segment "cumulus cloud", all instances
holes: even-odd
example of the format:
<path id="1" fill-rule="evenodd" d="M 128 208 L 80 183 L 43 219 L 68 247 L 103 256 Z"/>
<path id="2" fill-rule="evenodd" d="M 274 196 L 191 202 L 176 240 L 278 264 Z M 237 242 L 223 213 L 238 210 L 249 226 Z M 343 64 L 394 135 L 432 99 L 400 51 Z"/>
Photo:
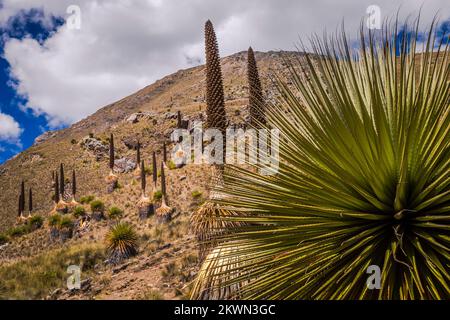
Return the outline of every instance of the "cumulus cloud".
<path id="1" fill-rule="evenodd" d="M 11 116 L 0 112 L 0 141 L 7 141 L 5 142 L 16 144 L 20 144 L 19 139 L 22 132 L 23 131 L 18 122 Z M 4 151 L 3 147 L 0 151 Z"/>
<path id="2" fill-rule="evenodd" d="M 81 29 L 75 30 L 62 26 L 43 43 L 30 38 L 6 40 L 4 57 L 9 61 L 11 75 L 15 80 L 16 92 L 27 99 L 26 107 L 36 114 L 45 114 L 52 127 L 74 122 L 94 112 L 101 107 L 133 92 L 176 70 L 203 63 L 203 24 L 208 19 L 213 20 L 218 36 L 222 56 L 246 49 L 251 44 L 255 50 L 293 50 L 299 36 L 307 36 L 314 32 L 322 32 L 324 28 L 332 31 L 344 18 L 348 28 L 353 29 L 358 26 L 372 0 L 355 1 L 351 0 L 334 1 L 328 0 L 307 1 L 289 0 L 272 1 L 268 0 L 233 0 L 221 1 L 191 0 L 187 1 L 157 0 L 140 1 L 136 0 L 85 0 L 81 1 L 67 0 L 34 1 L 28 0 L 4 0 L 0 13 L 0 25 L 23 9 L 38 8 L 43 10 L 45 23 L 51 23 L 50 16 L 67 17 L 66 10 L 69 5 L 76 4 L 81 7 Z M 401 14 L 416 14 L 424 0 L 399 1 L 389 0 L 378 0 L 382 16 L 391 15 L 403 4 Z M 450 17 L 450 9 L 447 0 L 430 0 L 423 11 L 424 21 L 429 21 L 439 8 L 444 19 Z"/>

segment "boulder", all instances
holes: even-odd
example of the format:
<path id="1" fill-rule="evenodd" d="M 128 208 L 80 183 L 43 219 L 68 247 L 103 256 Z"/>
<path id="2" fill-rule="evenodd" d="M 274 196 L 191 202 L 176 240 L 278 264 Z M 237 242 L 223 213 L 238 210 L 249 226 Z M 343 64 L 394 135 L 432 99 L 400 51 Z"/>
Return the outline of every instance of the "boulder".
<path id="1" fill-rule="evenodd" d="M 109 146 L 106 145 L 101 141 L 93 137 L 91 137 L 87 136 L 81 140 L 80 145 L 85 149 L 89 151 L 94 153 L 97 157 L 98 158 L 100 158 L 108 155 L 109 150 Z"/>
<path id="2" fill-rule="evenodd" d="M 122 158 L 115 160 L 114 165 L 114 171 L 117 173 L 127 173 L 132 171 L 136 169 L 137 165 L 135 161 L 129 158 L 123 157 L 125 158 Z"/>

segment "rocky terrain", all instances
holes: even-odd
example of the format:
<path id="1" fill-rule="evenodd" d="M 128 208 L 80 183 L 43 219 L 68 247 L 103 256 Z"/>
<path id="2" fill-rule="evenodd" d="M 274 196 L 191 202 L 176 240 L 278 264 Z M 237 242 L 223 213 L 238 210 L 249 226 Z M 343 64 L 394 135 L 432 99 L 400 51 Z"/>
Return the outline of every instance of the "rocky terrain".
<path id="1" fill-rule="evenodd" d="M 140 195 L 139 183 L 135 173 L 136 163 L 136 146 L 138 139 L 142 145 L 141 154 L 146 166 L 150 166 L 153 150 L 157 153 L 158 162 L 162 160 L 162 144 L 167 143 L 169 153 L 173 146 L 170 141 L 170 134 L 176 126 L 178 110 L 186 121 L 200 120 L 205 118 L 205 78 L 204 65 L 172 74 L 119 101 L 102 108 L 92 115 L 64 130 L 49 132 L 38 138 L 33 146 L 0 166 L 0 233 L 7 233 L 17 224 L 17 206 L 21 180 L 25 181 L 26 188 L 33 187 L 35 214 L 47 219 L 53 207 L 52 198 L 52 171 L 58 169 L 60 163 L 64 164 L 68 178 L 73 168 L 77 171 L 78 199 L 89 195 L 104 202 L 107 209 L 115 205 L 124 211 L 122 219 L 134 225 L 139 235 L 139 254 L 118 266 L 113 267 L 104 262 L 104 235 L 115 220 L 109 219 L 97 222 L 92 221 L 80 232 L 75 232 L 72 238 L 64 241 L 51 239 L 47 221 L 38 229 L 29 233 L 10 236 L 7 242 L 0 245 L 0 298 L 95 299 L 174 299 L 188 297 L 189 287 L 198 269 L 197 244 L 189 229 L 189 216 L 208 195 L 208 186 L 211 170 L 208 166 L 191 164 L 180 168 L 169 166 L 167 172 L 167 190 L 169 205 L 176 210 L 170 223 L 158 224 L 153 217 L 143 221 L 137 218 L 137 205 Z M 246 51 L 222 59 L 222 66 L 227 114 L 230 123 L 244 123 L 248 117 L 247 104 L 248 89 L 246 82 Z M 279 52 L 255 53 L 266 98 L 272 99 L 275 91 L 270 77 L 271 73 L 281 74 L 284 67 L 283 54 Z M 105 178 L 108 174 L 108 141 L 110 133 L 114 133 L 116 149 L 116 171 L 119 178 L 119 187 L 112 193 L 107 192 Z M 65 289 L 66 274 L 60 272 L 73 260 L 78 263 L 82 255 L 83 261 L 82 289 L 74 291 Z M 61 268 L 48 275 L 46 270 L 33 273 L 37 264 L 44 265 L 56 257 L 61 261 Z M 21 281 L 35 281 L 35 289 L 24 290 L 20 286 Z M 26 279 L 28 272 L 34 275 L 34 279 Z M 298 53 L 284 53 L 293 58 Z M 84 207 L 89 211 L 89 204 Z M 45 281 L 47 276 L 52 281 Z"/>

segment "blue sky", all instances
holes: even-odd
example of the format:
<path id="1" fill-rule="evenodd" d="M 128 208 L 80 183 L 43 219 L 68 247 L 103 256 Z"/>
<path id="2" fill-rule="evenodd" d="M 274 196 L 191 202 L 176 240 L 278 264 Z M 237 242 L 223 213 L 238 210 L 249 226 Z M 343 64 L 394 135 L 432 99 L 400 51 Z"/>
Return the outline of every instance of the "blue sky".
<path id="1" fill-rule="evenodd" d="M 22 12 L 15 16 L 9 19 L 5 26 L 0 28 L 2 36 L 0 40 L 0 112 L 12 116 L 19 124 L 22 130 L 19 140 L 15 141 L 10 139 L 0 140 L 0 164 L 18 152 L 29 147 L 33 144 L 35 138 L 49 129 L 44 115 L 36 115 L 29 111 L 23 109 L 21 106 L 26 103 L 26 98 L 16 94 L 14 87 L 14 79 L 10 79 L 9 64 L 3 57 L 4 51 L 4 40 L 8 38 L 13 38 L 22 39 L 28 36 L 41 42 L 45 41 L 57 27 L 63 24 L 63 19 L 52 18 L 53 28 L 48 28 L 48 26 L 44 26 L 41 19 L 43 13 L 39 10 L 33 9 Z"/>
<path id="2" fill-rule="evenodd" d="M 203 0 L 146 0 L 0 0 L 0 164 L 31 145 L 36 137 L 46 131 L 66 127 L 84 118 L 104 106 L 128 95 L 175 71 L 201 64 L 204 60 L 203 45 L 203 25 L 208 18 L 213 21 L 219 41 L 222 56 L 245 50 L 251 45 L 256 51 L 283 50 L 295 50 L 299 36 L 304 38 L 324 30 L 333 30 L 344 20 L 347 29 L 356 32 L 361 21 L 366 16 L 368 7 L 374 4 L 372 0 L 317 0 L 313 2 L 305 0 L 219 0 L 215 1 Z M 450 4 L 448 0 L 426 0 L 426 7 L 423 0 L 377 0 L 381 19 L 389 18 L 401 7 L 400 19 L 410 16 L 415 17 L 422 6 L 422 18 L 424 30 L 438 11 L 441 22 L 438 29 L 441 37 L 447 34 L 450 27 Z M 80 10 L 80 29 L 68 28 L 66 22 L 74 15 L 68 8 L 75 4 Z"/>

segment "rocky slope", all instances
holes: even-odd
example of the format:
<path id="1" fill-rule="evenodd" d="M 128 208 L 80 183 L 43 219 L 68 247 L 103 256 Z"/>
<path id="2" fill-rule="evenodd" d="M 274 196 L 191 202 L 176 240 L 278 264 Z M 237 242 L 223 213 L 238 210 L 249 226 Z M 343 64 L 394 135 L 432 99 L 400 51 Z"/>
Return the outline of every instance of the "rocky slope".
<path id="1" fill-rule="evenodd" d="M 66 129 L 47 133 L 37 139 L 35 145 L 0 166 L 0 232 L 4 232 L 15 225 L 20 181 L 24 180 L 27 188 L 33 187 L 35 213 L 47 218 L 53 206 L 51 171 L 57 169 L 60 163 L 65 163 L 66 179 L 74 168 L 77 173 L 78 197 L 92 195 L 104 202 L 106 207 L 117 206 L 124 210 L 123 219 L 135 225 L 140 236 L 139 255 L 120 266 L 113 268 L 101 263 L 96 265 L 89 276 L 84 278 L 83 290 L 75 292 L 59 289 L 53 292 L 28 294 L 21 292 L 9 297 L 42 298 L 129 298 L 135 299 L 172 298 L 184 297 L 188 292 L 189 284 L 197 269 L 197 253 L 195 240 L 189 232 L 189 216 L 208 194 L 209 167 L 194 164 L 167 171 L 168 194 L 170 205 L 175 208 L 175 214 L 170 224 L 158 225 L 152 217 L 143 222 L 138 220 L 136 207 L 140 194 L 139 183 L 133 171 L 136 151 L 134 149 L 137 139 L 142 143 L 142 158 L 150 167 L 152 151 L 156 151 L 160 162 L 162 155 L 162 145 L 165 141 L 171 151 L 170 135 L 176 124 L 176 113 L 180 110 L 185 120 L 201 120 L 205 115 L 205 78 L 204 65 L 174 73 L 121 100 L 106 106 L 87 118 Z M 104 220 L 89 225 L 83 232 L 64 242 L 51 240 L 46 224 L 38 230 L 19 236 L 11 237 L 8 243 L 0 246 L 0 265 L 5 268 L 62 248 L 72 248 L 88 243 L 102 244 L 104 235 L 114 220 Z M 231 123 L 245 122 L 247 115 L 246 51 L 222 59 L 222 65 L 227 113 Z M 284 69 L 283 55 L 295 56 L 299 53 L 256 52 L 256 57 L 267 99 L 272 99 L 274 91 L 269 75 L 274 72 L 281 74 Z M 124 172 L 119 174 L 119 188 L 111 194 L 107 193 L 105 179 L 109 171 L 107 155 L 109 134 L 114 132 L 116 149 L 116 162 Z M 9 285 L 0 285 L 0 298 L 8 298 Z"/>

